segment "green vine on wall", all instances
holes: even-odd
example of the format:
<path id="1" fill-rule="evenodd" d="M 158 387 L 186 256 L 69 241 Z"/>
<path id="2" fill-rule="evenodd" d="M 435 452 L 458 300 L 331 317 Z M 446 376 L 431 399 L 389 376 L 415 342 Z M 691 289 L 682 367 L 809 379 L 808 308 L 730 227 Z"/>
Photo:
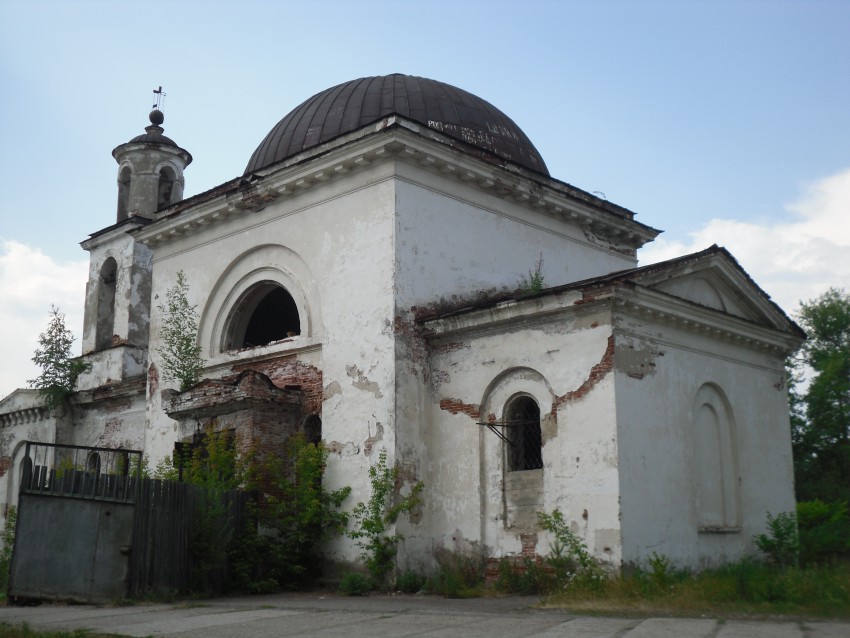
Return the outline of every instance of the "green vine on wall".
<path id="1" fill-rule="evenodd" d="M 355 540 L 371 577 L 373 588 L 385 587 L 389 575 L 395 566 L 397 546 L 404 537 L 396 531 L 390 532 L 401 514 L 408 514 L 420 503 L 420 494 L 425 486 L 420 482 L 416 483 L 409 494 L 403 497 L 399 496 L 394 504 L 395 488 L 399 470 L 387 466 L 387 450 L 381 450 L 377 463 L 369 468 L 371 494 L 368 502 L 360 502 L 353 508 L 354 529 L 348 531 L 349 537 Z"/>

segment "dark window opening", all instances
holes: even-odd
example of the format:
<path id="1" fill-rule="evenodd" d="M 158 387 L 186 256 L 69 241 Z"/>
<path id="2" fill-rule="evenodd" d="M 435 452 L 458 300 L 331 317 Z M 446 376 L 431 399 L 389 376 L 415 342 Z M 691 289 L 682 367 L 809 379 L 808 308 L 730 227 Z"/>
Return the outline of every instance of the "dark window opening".
<path id="1" fill-rule="evenodd" d="M 89 453 L 86 463 L 86 471 L 93 474 L 100 474 L 101 470 L 101 458 L 99 453 L 93 451 Z"/>
<path id="2" fill-rule="evenodd" d="M 306 442 L 317 446 L 321 441 L 322 436 L 321 433 L 321 418 L 316 414 L 308 416 L 303 425 L 304 435 Z"/>
<path id="3" fill-rule="evenodd" d="M 158 194 L 157 209 L 165 208 L 172 203 L 172 196 L 175 179 L 174 172 L 167 168 L 162 168 L 159 173 Z"/>
<path id="4" fill-rule="evenodd" d="M 109 348 L 113 345 L 117 267 L 115 259 L 110 257 L 106 260 L 101 268 L 98 286 L 98 299 L 95 344 L 96 351 Z"/>
<path id="5" fill-rule="evenodd" d="M 300 320 L 297 306 L 293 298 L 283 287 L 271 282 L 265 282 L 254 287 L 238 305 L 237 314 L 232 325 L 232 335 L 230 347 L 236 349 L 257 347 L 301 334 Z"/>
<path id="6" fill-rule="evenodd" d="M 542 436 L 540 422 L 540 410 L 538 404 L 529 396 L 520 396 L 510 403 L 506 412 L 506 426 L 509 444 L 507 452 L 508 456 L 508 468 L 512 471 L 520 471 L 540 469 L 543 467 L 542 456 Z"/>

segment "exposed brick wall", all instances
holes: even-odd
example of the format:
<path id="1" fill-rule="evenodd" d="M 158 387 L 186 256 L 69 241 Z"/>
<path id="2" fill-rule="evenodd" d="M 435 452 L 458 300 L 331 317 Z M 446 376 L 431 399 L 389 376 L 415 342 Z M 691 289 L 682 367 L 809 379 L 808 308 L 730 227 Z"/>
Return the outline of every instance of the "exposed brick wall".
<path id="1" fill-rule="evenodd" d="M 411 373 L 418 375 L 421 371 L 426 381 L 429 368 L 429 357 L 427 345 L 419 325 L 414 318 L 407 318 L 400 316 L 395 316 L 393 325 L 394 333 L 396 337 L 397 345 L 401 348 L 398 356 L 407 362 Z"/>
<path id="2" fill-rule="evenodd" d="M 523 533 L 519 535 L 522 547 L 521 555 L 525 557 L 535 558 L 537 555 L 536 549 L 538 541 L 538 533 Z"/>
<path id="3" fill-rule="evenodd" d="M 183 393 L 173 392 L 166 401 L 166 409 L 171 418 L 179 419 L 186 425 L 200 425 L 202 429 L 210 428 L 216 431 L 235 431 L 241 452 L 256 450 L 260 452 L 279 454 L 283 452 L 286 441 L 302 428 L 302 394 L 299 390 L 279 388 L 263 373 L 252 370 L 248 370 L 220 379 L 206 379 Z"/>
<path id="4" fill-rule="evenodd" d="M 476 404 L 469 404 L 457 399 L 446 398 L 440 401 L 440 408 L 453 414 L 465 414 L 475 419 L 480 419 L 480 406 Z"/>
<path id="5" fill-rule="evenodd" d="M 614 335 L 613 334 L 608 337 L 606 350 L 599 362 L 592 367 L 588 376 L 578 388 L 561 396 L 557 396 L 553 402 L 551 416 L 556 419 L 557 417 L 557 409 L 563 405 L 569 402 L 580 399 L 587 395 L 607 374 L 613 370 L 614 363 L 615 345 Z"/>
<path id="6" fill-rule="evenodd" d="M 323 372 L 314 366 L 298 361 L 296 355 L 288 355 L 278 358 L 260 362 L 241 364 L 233 367 L 233 372 L 240 372 L 248 370 L 255 370 L 267 376 L 276 387 L 283 388 L 289 386 L 300 388 L 303 395 L 304 415 L 313 414 L 321 415 L 323 395 Z"/>

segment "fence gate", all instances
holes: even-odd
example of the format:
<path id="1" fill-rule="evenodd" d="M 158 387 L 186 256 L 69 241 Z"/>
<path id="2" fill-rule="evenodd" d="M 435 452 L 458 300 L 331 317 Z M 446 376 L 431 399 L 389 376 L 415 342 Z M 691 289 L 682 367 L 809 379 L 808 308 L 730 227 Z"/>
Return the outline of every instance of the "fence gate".
<path id="1" fill-rule="evenodd" d="M 28 442 L 25 456 L 22 463 L 15 546 L 12 559 L 8 592 L 10 597 L 61 600 L 89 603 L 114 602 L 124 597 L 133 538 L 134 507 L 139 494 L 142 454 L 137 451 Z"/>

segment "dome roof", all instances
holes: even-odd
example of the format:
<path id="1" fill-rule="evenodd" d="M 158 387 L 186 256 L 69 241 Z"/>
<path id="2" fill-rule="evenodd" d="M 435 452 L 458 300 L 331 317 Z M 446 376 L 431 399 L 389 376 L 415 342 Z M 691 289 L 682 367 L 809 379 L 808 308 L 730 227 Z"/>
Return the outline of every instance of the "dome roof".
<path id="1" fill-rule="evenodd" d="M 430 79 L 399 74 L 368 77 L 343 83 L 314 95 L 288 114 L 272 129 L 253 154 L 245 170 L 245 174 L 262 169 L 300 152 L 360 128 L 390 115 L 395 114 L 419 123 L 527 168 L 548 175 L 548 171 L 542 157 L 526 135 L 509 117 L 486 101 L 464 90 Z"/>

